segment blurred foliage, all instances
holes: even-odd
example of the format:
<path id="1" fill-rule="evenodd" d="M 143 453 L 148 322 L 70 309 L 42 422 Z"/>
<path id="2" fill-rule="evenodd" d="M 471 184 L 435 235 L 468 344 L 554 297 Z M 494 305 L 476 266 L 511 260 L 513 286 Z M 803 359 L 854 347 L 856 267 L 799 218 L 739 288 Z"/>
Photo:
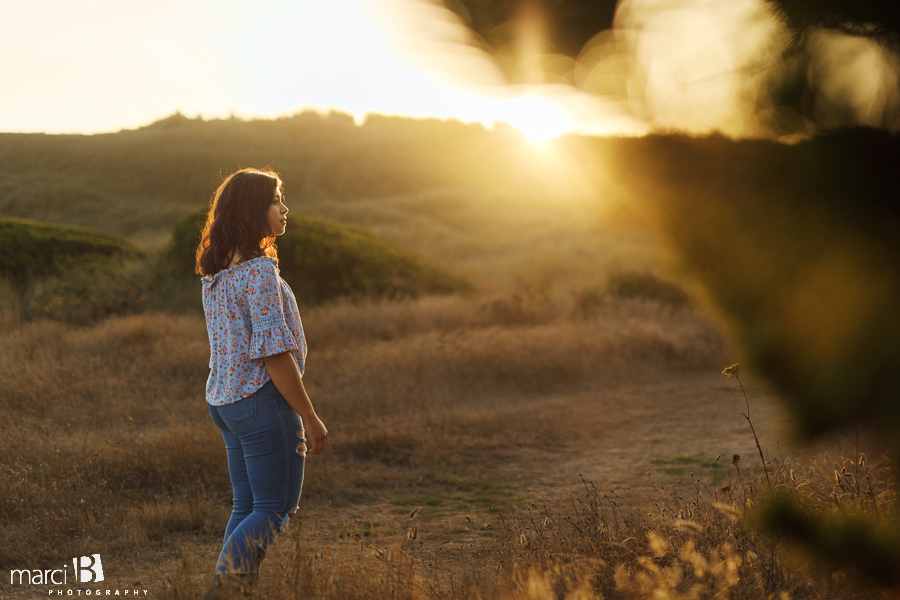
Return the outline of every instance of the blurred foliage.
<path id="1" fill-rule="evenodd" d="M 36 221 L 0 217 L 0 275 L 22 285 L 26 284 L 37 278 L 60 274 L 71 268 L 90 269 L 92 265 L 100 266 L 108 259 L 122 259 L 140 256 L 140 252 L 129 243 L 111 236 L 79 227 L 41 223 Z"/>
<path id="2" fill-rule="evenodd" d="M 442 0 L 442 4 L 457 15 L 474 33 L 478 44 L 492 53 L 510 82 L 521 83 L 522 51 L 532 40 L 522 39 L 523 35 L 538 35 L 545 52 L 557 52 L 567 57 L 576 58 L 590 40 L 601 32 L 612 28 L 616 9 L 622 2 L 615 0 Z M 779 10 L 794 29 L 801 31 L 810 27 L 825 27 L 847 29 L 857 34 L 887 33 L 896 43 L 896 35 L 900 30 L 900 7 L 896 3 L 868 0 L 775 0 L 770 3 Z M 801 46 L 805 39 L 798 34 L 796 43 Z"/>
<path id="3" fill-rule="evenodd" d="M 633 208 L 666 235 L 688 269 L 702 283 L 707 297 L 720 311 L 749 364 L 776 385 L 802 431 L 812 435 L 858 426 L 873 429 L 892 446 L 895 461 L 900 455 L 900 312 L 900 186 L 895 175 L 900 169 L 900 137 L 873 128 L 834 131 L 792 146 L 762 141 L 664 135 L 616 142 L 577 140 L 588 154 L 607 155 L 637 201 Z M 823 517 L 793 500 L 775 499 L 761 522 L 774 532 L 798 541 L 831 567 L 854 566 L 866 577 L 891 585 L 900 583 L 894 574 L 900 571 L 900 527 L 894 514 L 886 521 L 840 512 Z"/>
<path id="4" fill-rule="evenodd" d="M 749 361 L 779 386 L 807 434 L 860 423 L 895 437 L 900 427 L 900 314 L 896 309 L 900 300 L 900 191 L 895 174 L 900 166 L 900 138 L 879 130 L 859 129 L 835 132 L 792 146 L 760 141 L 734 141 L 719 137 L 656 136 L 617 144 L 615 160 L 641 205 L 644 216 L 663 231 L 728 321 L 734 338 L 742 345 Z"/>
<path id="5" fill-rule="evenodd" d="M 443 0 L 443 4 L 459 16 L 494 52 L 510 41 L 505 36 L 517 21 L 531 16 L 542 20 L 542 34 L 554 48 L 569 56 L 575 57 L 586 43 L 599 32 L 612 27 L 617 0 Z M 900 30 L 900 8 L 893 3 L 868 0 L 775 0 L 774 4 L 784 13 L 793 27 L 800 28 L 811 26 L 834 27 L 850 23 L 878 25 L 896 31 Z"/>
<path id="6" fill-rule="evenodd" d="M 414 256 L 396 246 L 383 241 L 363 228 L 345 225 L 312 216 L 291 216 L 285 234 L 277 238 L 280 273 L 291 286 L 301 303 L 315 304 L 343 297 L 358 298 L 371 298 L 417 296 L 421 294 L 458 292 L 472 289 L 469 283 L 435 267 L 424 264 Z M 203 210 L 184 218 L 174 229 L 170 254 L 176 270 L 184 274 L 189 274 L 194 263 L 194 255 L 200 240 L 200 230 L 208 212 Z"/>
<path id="7" fill-rule="evenodd" d="M 598 32 L 612 26 L 617 0 L 518 0 L 443 0 L 443 5 L 457 14 L 464 22 L 493 53 L 513 42 L 519 20 L 527 18 L 538 18 L 542 20 L 541 33 L 554 48 L 569 56 L 575 57 L 586 43 Z"/>
<path id="8" fill-rule="evenodd" d="M 851 567 L 875 583 L 885 586 L 900 587 L 900 533 L 895 523 L 883 517 L 876 517 L 860 511 L 840 511 L 823 514 L 800 502 L 794 492 L 782 491 L 766 500 L 756 515 L 761 526 L 795 543 L 803 546 L 805 550 L 818 556 L 833 568 Z"/>

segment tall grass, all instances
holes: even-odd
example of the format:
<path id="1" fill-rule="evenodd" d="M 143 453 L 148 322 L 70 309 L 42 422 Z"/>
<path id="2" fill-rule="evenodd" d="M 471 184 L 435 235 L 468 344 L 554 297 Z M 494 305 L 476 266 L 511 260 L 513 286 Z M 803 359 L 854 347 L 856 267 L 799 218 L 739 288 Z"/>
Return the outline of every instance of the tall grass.
<path id="1" fill-rule="evenodd" d="M 564 445 L 572 432 L 559 427 L 544 402 L 548 394 L 607 388 L 630 379 L 720 367 L 724 345 L 715 330 L 690 307 L 606 295 L 584 312 L 575 298 L 559 304 L 541 295 L 430 297 L 393 302 L 324 305 L 303 312 L 311 348 L 305 381 L 333 435 L 333 448 L 317 458 L 304 486 L 304 510 L 320 513 L 342 507 L 356 515 L 387 499 L 415 498 L 403 509 L 460 493 L 494 508 L 493 516 L 478 516 L 459 531 L 482 541 L 467 549 L 420 543 L 416 510 L 411 511 L 405 536 L 372 537 L 353 523 L 342 533 L 326 522 L 296 523 L 266 561 L 263 596 L 275 600 L 324 598 L 489 599 L 700 597 L 841 597 L 853 590 L 852 578 L 817 578 L 794 566 L 786 549 L 754 533 L 751 524 L 761 469 L 720 477 L 656 483 L 605 493 L 588 482 L 581 493 L 520 505 L 495 494 L 479 501 L 477 494 L 500 481 L 511 448 Z M 49 564 L 63 557 L 98 552 L 136 561 L 191 535 L 214 549 L 228 514 L 230 490 L 221 437 L 206 415 L 202 397 L 209 353 L 202 318 L 146 313 L 79 328 L 51 321 L 11 324 L 0 335 L 0 487 L 6 491 L 0 504 L 0 568 Z M 824 512 L 852 504 L 885 513 L 896 509 L 881 463 L 865 461 L 839 467 L 778 463 L 772 482 L 806 492 Z M 174 600 L 198 597 L 208 576 L 205 565 L 187 556 L 167 584 L 153 582 L 155 593 Z M 730 470 L 719 462 L 709 469 Z"/>
<path id="2" fill-rule="evenodd" d="M 264 581 L 262 596 L 273 600 L 344 599 L 451 600 L 464 599 L 541 600 L 577 600 L 666 598 L 679 599 L 720 598 L 801 598 L 894 597 L 888 592 L 871 588 L 848 572 L 825 572 L 805 563 L 792 549 L 758 534 L 753 526 L 755 495 L 743 496 L 729 484 L 716 491 L 700 484 L 699 480 L 664 486 L 652 479 L 650 492 L 634 490 L 602 491 L 592 482 L 584 482 L 580 491 L 506 513 L 495 511 L 488 525 L 497 532 L 492 541 L 460 555 L 418 545 L 413 534 L 390 545 L 351 540 L 322 546 L 316 531 L 295 528 L 280 544 L 278 559 L 266 568 L 277 573 Z M 775 485 L 815 495 L 819 511 L 838 511 L 850 504 L 866 504 L 878 512 L 896 511 L 896 503 L 885 459 L 868 464 L 863 454 L 854 458 L 783 462 L 775 472 Z M 188 561 L 181 566 L 162 596 L 170 600 L 185 600 L 198 598 L 203 586 L 197 585 L 196 564 Z M 848 466 L 863 460 L 860 474 L 872 485 L 867 499 L 846 483 Z M 745 483 L 761 490 L 763 479 L 748 480 L 745 473 Z"/>
<path id="3" fill-rule="evenodd" d="M 203 527 L 210 515 L 209 495 L 225 492 L 221 479 L 223 470 L 216 432 L 191 407 L 205 374 L 203 326 L 195 319 L 146 315 L 112 320 L 84 330 L 48 321 L 20 325 L 5 332 L 0 349 L 0 453 L 3 457 L 0 486 L 6 491 L 0 513 L 3 522 L 0 564 L 9 565 L 30 561 L 47 561 L 62 549 L 79 550 L 91 546 L 130 554 L 158 535 L 159 527 L 153 524 L 154 507 L 163 500 L 190 530 Z"/>
<path id="4" fill-rule="evenodd" d="M 325 421 L 335 424 L 338 443 L 318 460 L 303 492 L 311 502 L 351 503 L 370 495 L 371 486 L 394 486 L 444 465 L 458 465 L 487 439 L 489 448 L 528 443 L 536 433 L 528 399 L 542 391 L 574 389 L 620 378 L 625 365 L 694 368 L 717 364 L 722 342 L 701 319 L 652 303 L 612 303 L 587 322 L 561 306 L 519 307 L 516 298 L 445 297 L 393 302 L 323 306 L 304 313 L 311 348 L 306 383 Z M 47 560 L 61 551 L 74 552 L 101 544 L 123 552 L 180 530 L 208 532 L 219 527 L 230 489 L 219 434 L 206 415 L 203 393 L 209 355 L 205 327 L 200 316 L 144 315 L 114 317 L 84 329 L 46 320 L 12 325 L 0 335 L 0 486 L 7 491 L 0 512 L 3 521 L 0 565 Z M 507 398 L 514 404 L 496 403 L 488 398 Z"/>
<path id="5" fill-rule="evenodd" d="M 643 500 L 614 492 L 600 492 L 593 483 L 585 482 L 583 491 L 554 503 L 531 506 L 526 512 L 501 517 L 504 535 L 499 558 L 507 564 L 512 598 L 675 598 L 846 597 L 860 592 L 860 582 L 849 573 L 819 573 L 799 561 L 792 549 L 759 534 L 753 525 L 758 495 L 741 495 L 731 483 L 719 489 L 705 487 L 698 479 L 670 486 L 659 485 Z M 828 459 L 825 465 L 792 461 L 781 463 L 772 480 L 779 488 L 801 490 L 818 497 L 818 506 L 821 511 L 841 510 L 845 503 L 868 502 L 882 512 L 897 510 L 886 458 L 866 467 L 862 475 L 874 485 L 868 501 L 831 473 L 846 473 L 846 466 L 854 459 Z M 764 490 L 764 480 L 755 479 L 745 483 Z"/>

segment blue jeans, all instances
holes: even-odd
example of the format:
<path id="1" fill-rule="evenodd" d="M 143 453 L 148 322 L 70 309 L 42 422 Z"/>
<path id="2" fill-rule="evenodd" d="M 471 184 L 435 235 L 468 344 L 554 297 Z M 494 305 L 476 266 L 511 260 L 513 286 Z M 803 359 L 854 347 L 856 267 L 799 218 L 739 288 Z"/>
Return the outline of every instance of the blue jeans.
<path id="1" fill-rule="evenodd" d="M 207 405 L 213 421 L 221 429 L 225 443 L 233 494 L 233 511 L 225 532 L 223 547 L 216 568 L 216 577 L 226 572 L 249 574 L 258 572 L 259 565 L 277 533 L 283 531 L 298 504 L 304 475 L 305 445 L 302 421 L 270 380 L 251 396 L 223 406 Z"/>

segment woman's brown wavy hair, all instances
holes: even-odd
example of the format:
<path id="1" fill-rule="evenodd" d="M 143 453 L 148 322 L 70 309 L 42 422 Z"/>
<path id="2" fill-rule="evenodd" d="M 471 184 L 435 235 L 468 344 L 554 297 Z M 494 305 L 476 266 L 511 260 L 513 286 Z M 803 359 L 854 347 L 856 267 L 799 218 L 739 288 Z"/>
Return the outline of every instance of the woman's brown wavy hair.
<path id="1" fill-rule="evenodd" d="M 244 261 L 263 256 L 269 256 L 277 259 L 277 250 L 268 221 L 268 211 L 273 202 L 276 190 L 281 188 L 283 182 L 274 171 L 248 168 L 237 171 L 227 177 L 215 192 L 197 250 L 195 270 L 200 275 L 213 275 L 228 268 L 235 253 Z"/>

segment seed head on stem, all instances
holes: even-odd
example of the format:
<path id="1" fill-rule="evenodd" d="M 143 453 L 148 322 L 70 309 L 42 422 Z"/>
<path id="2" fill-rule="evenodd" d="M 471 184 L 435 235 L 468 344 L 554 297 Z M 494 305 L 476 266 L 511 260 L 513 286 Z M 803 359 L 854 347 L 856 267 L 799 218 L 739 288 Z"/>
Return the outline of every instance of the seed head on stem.
<path id="1" fill-rule="evenodd" d="M 763 465 L 769 489 L 772 491 L 773 487 L 770 480 L 767 467 L 757 434 L 750 418 L 750 412 L 749 401 L 739 377 L 741 366 L 738 362 L 723 370 L 723 374 L 726 374 L 727 378 L 737 380 L 741 388 L 742 393 L 744 397 L 747 410 L 746 414 L 742 414 L 749 424 Z M 733 459 L 733 463 L 736 467 L 737 465 Z M 738 460 L 740 459 L 735 455 Z"/>

